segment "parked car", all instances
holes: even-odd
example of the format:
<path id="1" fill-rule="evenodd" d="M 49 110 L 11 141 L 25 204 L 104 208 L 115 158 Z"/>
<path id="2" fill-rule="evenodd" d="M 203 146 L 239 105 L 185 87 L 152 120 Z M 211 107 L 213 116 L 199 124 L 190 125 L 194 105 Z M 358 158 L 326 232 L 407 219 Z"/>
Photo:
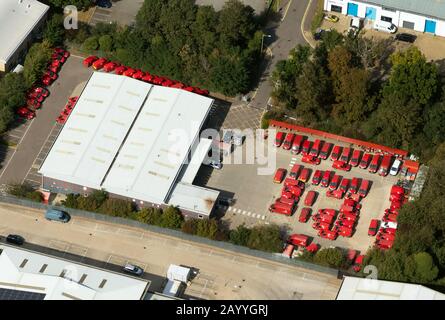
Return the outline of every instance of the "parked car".
<path id="1" fill-rule="evenodd" d="M 142 275 L 144 271 L 141 267 L 131 264 L 127 263 L 123 268 L 123 271 L 137 276 L 141 276 Z"/>
<path id="2" fill-rule="evenodd" d="M 312 141 L 308 140 L 305 140 L 303 143 L 301 152 L 302 152 L 303 155 L 308 155 L 310 151 L 312 145 Z"/>
<path id="3" fill-rule="evenodd" d="M 70 220 L 70 216 L 65 212 L 60 210 L 54 209 L 47 209 L 45 213 L 45 219 L 52 221 L 57 221 L 61 222 L 66 223 Z"/>
<path id="4" fill-rule="evenodd" d="M 46 98 L 49 94 L 49 92 L 46 88 L 40 87 L 34 87 L 29 91 L 29 95 L 40 95 Z"/>
<path id="5" fill-rule="evenodd" d="M 319 185 L 321 181 L 323 173 L 321 170 L 316 170 L 312 178 L 312 184 L 315 185 Z"/>
<path id="6" fill-rule="evenodd" d="M 367 194 L 369 190 L 370 181 L 368 180 L 363 179 L 361 183 L 360 187 L 358 191 L 358 194 L 362 197 L 366 197 Z"/>
<path id="7" fill-rule="evenodd" d="M 362 158 L 359 164 L 359 167 L 362 169 L 366 169 L 368 166 L 371 160 L 372 156 L 371 154 L 367 153 L 365 153 Z"/>
<path id="8" fill-rule="evenodd" d="M 295 179 L 297 179 L 298 178 L 300 171 L 303 166 L 298 164 L 294 164 L 291 170 L 289 176 Z"/>
<path id="9" fill-rule="evenodd" d="M 243 145 L 244 135 L 238 132 L 236 132 L 233 137 L 233 141 L 234 145 L 239 146 Z"/>
<path id="10" fill-rule="evenodd" d="M 101 58 L 97 60 L 92 64 L 93 69 L 98 70 L 102 69 L 107 62 L 108 64 L 108 60 L 104 58 Z"/>
<path id="11" fill-rule="evenodd" d="M 304 136 L 300 135 L 297 134 L 294 138 L 291 151 L 293 154 L 297 154 L 300 153 L 303 141 L 304 141 Z"/>
<path id="12" fill-rule="evenodd" d="M 311 174 L 311 170 L 307 168 L 303 168 L 303 169 L 300 174 L 298 178 L 298 180 L 304 183 L 306 183 L 309 179 Z"/>
<path id="13" fill-rule="evenodd" d="M 133 75 L 136 71 L 136 70 L 131 68 L 127 68 L 123 73 L 123 75 L 128 77 L 132 77 Z"/>
<path id="14" fill-rule="evenodd" d="M 335 23 L 339 21 L 339 17 L 335 15 L 331 14 L 326 14 L 324 17 L 325 20 Z"/>
<path id="15" fill-rule="evenodd" d="M 301 234 L 293 234 L 289 236 L 287 242 L 292 244 L 296 246 L 307 247 L 309 241 L 309 237 L 305 235 Z"/>
<path id="16" fill-rule="evenodd" d="M 354 177 L 351 182 L 350 186 L 349 191 L 350 192 L 354 194 L 356 194 L 358 190 L 360 183 L 360 178 Z"/>
<path id="17" fill-rule="evenodd" d="M 99 59 L 98 57 L 93 55 L 94 56 L 90 56 L 83 60 L 83 65 L 87 67 L 90 67 L 95 61 Z"/>
<path id="18" fill-rule="evenodd" d="M 280 184 L 284 179 L 286 175 L 286 169 L 282 168 L 278 168 L 276 171 L 276 172 L 273 180 L 275 184 L 276 183 Z"/>
<path id="19" fill-rule="evenodd" d="M 317 192 L 313 191 L 309 191 L 306 196 L 304 202 L 305 205 L 308 206 L 312 206 L 315 201 L 317 196 Z"/>
<path id="20" fill-rule="evenodd" d="M 378 170 L 380 163 L 380 155 L 376 154 L 374 154 L 372 158 L 371 163 L 370 163 L 368 171 L 371 173 L 376 173 Z"/>
<path id="21" fill-rule="evenodd" d="M 21 245 L 23 244 L 25 240 L 22 236 L 14 234 L 9 234 L 6 238 L 6 240 L 7 242 L 12 244 Z"/>
<path id="22" fill-rule="evenodd" d="M 57 48 L 54 48 L 54 53 L 56 53 L 63 56 L 63 57 L 68 58 L 70 56 L 70 52 L 69 51 L 59 47 L 55 47 Z"/>
<path id="23" fill-rule="evenodd" d="M 282 214 L 290 216 L 292 215 L 294 208 L 294 206 L 291 206 L 287 204 L 280 202 L 275 202 L 274 204 L 270 205 L 269 210 L 271 212 Z"/>
<path id="24" fill-rule="evenodd" d="M 304 155 L 301 160 L 303 163 L 307 163 L 315 165 L 319 165 L 321 161 L 320 159 L 314 156 L 310 155 Z"/>
<path id="25" fill-rule="evenodd" d="M 115 62 L 111 62 L 111 61 L 107 63 L 106 63 L 103 68 L 104 71 L 107 72 L 111 72 L 115 70 L 119 65 L 119 64 Z"/>
<path id="26" fill-rule="evenodd" d="M 340 160 L 346 163 L 350 162 L 349 161 L 351 150 L 352 149 L 347 147 L 345 148 L 344 148 L 342 153 L 340 157 Z"/>
<path id="27" fill-rule="evenodd" d="M 309 153 L 309 155 L 310 155 L 314 157 L 318 157 L 318 156 L 320 152 L 321 146 L 322 148 L 323 141 L 316 139 Z"/>
<path id="28" fill-rule="evenodd" d="M 114 73 L 117 75 L 123 75 L 123 74 L 127 69 L 127 67 L 123 66 L 119 66 L 115 68 Z"/>
<path id="29" fill-rule="evenodd" d="M 347 163 L 340 160 L 337 160 L 333 162 L 332 166 L 333 168 L 345 171 L 350 171 L 351 169 L 351 165 Z"/>
<path id="30" fill-rule="evenodd" d="M 397 32 L 398 29 L 396 25 L 390 22 L 379 20 L 381 21 L 375 21 L 373 27 L 376 30 L 385 32 L 393 34 Z"/>
<path id="31" fill-rule="evenodd" d="M 112 4 L 110 0 L 96 0 L 96 4 L 98 7 L 105 8 L 111 8 L 112 6 Z"/>
<path id="32" fill-rule="evenodd" d="M 417 38 L 415 35 L 406 33 L 400 33 L 396 35 L 395 40 L 400 41 L 411 43 L 414 43 Z"/>
<path id="33" fill-rule="evenodd" d="M 349 186 L 350 180 L 350 179 L 343 178 L 340 184 L 339 189 L 345 193 L 347 192 Z"/>
<path id="34" fill-rule="evenodd" d="M 370 236 L 374 236 L 376 235 L 379 228 L 379 220 L 375 219 L 372 219 L 370 222 L 370 224 L 368 230 L 368 235 Z"/>
<path id="35" fill-rule="evenodd" d="M 352 154 L 351 161 L 349 163 L 351 166 L 356 167 L 358 166 L 360 161 L 361 155 L 362 154 L 361 150 L 357 149 L 355 149 Z"/>
<path id="36" fill-rule="evenodd" d="M 388 174 L 391 167 L 392 161 L 393 160 L 391 155 L 385 155 L 382 160 L 378 173 L 381 176 L 385 176 Z"/>
<path id="37" fill-rule="evenodd" d="M 321 185 L 323 187 L 328 187 L 329 183 L 330 183 L 331 175 L 332 171 L 326 170 L 328 171 L 325 171 L 322 178 Z"/>
<path id="38" fill-rule="evenodd" d="M 208 166 L 209 166 L 217 170 L 223 169 L 222 168 L 222 163 L 220 161 L 210 160 L 208 164 Z"/>
<path id="39" fill-rule="evenodd" d="M 352 268 L 354 272 L 358 272 L 357 273 L 361 271 L 363 265 L 364 255 L 359 255 L 355 260 L 354 264 Z"/>
<path id="40" fill-rule="evenodd" d="M 321 159 L 326 160 L 328 157 L 333 145 L 332 143 L 324 142 L 323 147 L 321 149 L 319 156 Z"/>
<path id="41" fill-rule="evenodd" d="M 34 118 L 35 116 L 35 112 L 32 111 L 25 107 L 21 107 L 17 109 L 16 113 L 21 117 L 29 120 Z"/>
<path id="42" fill-rule="evenodd" d="M 295 137 L 295 134 L 291 133 L 287 133 L 287 134 L 284 141 L 283 145 L 283 149 L 288 150 L 290 150 L 292 146 L 293 141 Z"/>
<path id="43" fill-rule="evenodd" d="M 363 19 L 356 17 L 352 17 L 350 23 L 349 30 L 348 28 L 348 33 L 352 33 L 353 35 L 357 35 L 360 30 L 362 29 L 363 25 Z"/>
<path id="44" fill-rule="evenodd" d="M 132 76 L 133 79 L 141 80 L 143 77 L 144 76 L 144 72 L 140 71 L 142 70 L 137 70 Z"/>
<path id="45" fill-rule="evenodd" d="M 337 189 L 340 182 L 341 176 L 337 175 L 334 175 L 330 183 L 329 184 L 329 190 L 333 190 Z"/>
<path id="46" fill-rule="evenodd" d="M 299 216 L 299 222 L 305 223 L 307 222 L 309 218 L 311 213 L 311 209 L 309 208 L 302 208 L 302 209 Z"/>
<path id="47" fill-rule="evenodd" d="M 400 167 L 402 163 L 399 159 L 397 159 L 393 162 L 393 166 L 392 164 L 389 174 L 393 176 L 396 176 L 398 173 L 400 169 Z"/>
<path id="48" fill-rule="evenodd" d="M 275 147 L 279 147 L 281 146 L 283 142 L 285 137 L 285 133 L 283 132 L 278 131 L 276 134 L 275 141 L 274 140 L 274 145 Z"/>
<path id="49" fill-rule="evenodd" d="M 328 230 L 319 230 L 318 232 L 318 236 L 325 238 L 332 241 L 337 239 L 338 235 L 337 232 Z"/>
<path id="50" fill-rule="evenodd" d="M 342 147 L 336 145 L 333 149 L 331 155 L 331 160 L 333 160 L 334 161 L 339 159 L 341 153 Z"/>

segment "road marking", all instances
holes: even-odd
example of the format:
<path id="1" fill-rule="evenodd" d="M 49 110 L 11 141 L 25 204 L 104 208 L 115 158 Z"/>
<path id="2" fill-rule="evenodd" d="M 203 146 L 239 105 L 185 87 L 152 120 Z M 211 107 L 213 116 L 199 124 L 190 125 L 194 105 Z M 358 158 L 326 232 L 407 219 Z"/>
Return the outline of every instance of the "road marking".
<path id="1" fill-rule="evenodd" d="M 281 20 L 281 21 L 285 21 L 284 20 L 287 14 L 289 9 L 292 2 L 292 0 L 290 0 L 288 4 L 282 19 Z"/>
<path id="2" fill-rule="evenodd" d="M 309 11 L 309 9 L 311 5 L 313 0 L 309 0 L 309 1 L 308 5 L 306 9 L 300 25 L 301 33 L 306 42 L 313 48 L 315 48 L 314 46 L 307 38 L 304 31 L 304 24 Z"/>
<path id="3" fill-rule="evenodd" d="M 263 214 L 262 219 L 262 220 L 266 220 L 264 219 L 266 218 Z"/>
<path id="4" fill-rule="evenodd" d="M 242 215 L 246 214 L 247 211 L 243 210 L 242 214 L 244 214 Z"/>
<path id="5" fill-rule="evenodd" d="M 251 212 L 250 213 L 249 211 L 248 216 L 251 216 Z"/>
<path id="6" fill-rule="evenodd" d="M 232 207 L 230 205 L 227 210 L 230 211 L 232 211 Z"/>

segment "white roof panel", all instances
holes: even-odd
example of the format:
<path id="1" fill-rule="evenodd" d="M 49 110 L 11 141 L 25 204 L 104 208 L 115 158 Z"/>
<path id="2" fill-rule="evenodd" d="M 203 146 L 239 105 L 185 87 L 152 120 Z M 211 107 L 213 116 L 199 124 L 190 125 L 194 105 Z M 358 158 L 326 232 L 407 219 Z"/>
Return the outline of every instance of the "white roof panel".
<path id="1" fill-rule="evenodd" d="M 170 199 L 168 203 L 174 206 L 178 206 L 180 210 L 181 209 L 192 211 L 204 215 L 209 216 L 215 204 L 217 199 L 220 192 L 216 190 L 201 187 L 187 183 L 179 182 L 175 186 L 171 194 Z"/>
<path id="2" fill-rule="evenodd" d="M 36 24 L 39 22 L 49 9 L 49 6 L 46 5 L 35 0 L 0 0 L 0 62 L 7 63 L 11 56 L 33 30 Z"/>
<path id="3" fill-rule="evenodd" d="M 212 144 L 212 139 L 200 139 L 199 144 L 194 148 L 193 155 L 191 159 L 187 164 L 186 169 L 181 179 L 182 182 L 192 184 L 196 176 L 198 171 L 207 155 Z"/>

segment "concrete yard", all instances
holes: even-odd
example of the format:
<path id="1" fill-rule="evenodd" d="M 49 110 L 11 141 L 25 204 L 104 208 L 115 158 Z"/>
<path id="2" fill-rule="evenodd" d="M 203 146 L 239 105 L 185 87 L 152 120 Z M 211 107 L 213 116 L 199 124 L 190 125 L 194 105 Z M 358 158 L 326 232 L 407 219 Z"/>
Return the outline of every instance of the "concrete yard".
<path id="1" fill-rule="evenodd" d="M 199 274 L 187 289 L 185 294 L 200 299 L 263 299 L 267 300 L 282 299 L 334 299 L 342 282 L 335 276 L 243 255 L 204 245 L 188 242 L 139 229 L 97 221 L 74 217 L 66 224 L 44 220 L 43 211 L 3 204 L 0 207 L 0 235 L 4 237 L 9 234 L 21 234 L 28 243 L 57 250 L 61 257 L 69 258 L 75 255 L 74 261 L 83 262 L 88 258 L 98 260 L 98 267 L 109 268 L 111 264 L 121 266 L 126 262 L 134 263 L 144 268 L 146 272 L 155 275 L 155 278 L 147 275 L 147 279 L 153 281 L 150 290 L 161 290 L 159 278 L 165 277 L 170 264 L 186 265 L 199 269 Z"/>
<path id="2" fill-rule="evenodd" d="M 363 252 L 372 245 L 374 238 L 367 235 L 370 220 L 374 218 L 379 219 L 383 216 L 384 211 L 389 205 L 390 187 L 397 182 L 398 178 L 392 176 L 382 177 L 357 167 L 348 172 L 333 169 L 331 160 L 323 160 L 319 166 L 301 163 L 301 155 L 292 155 L 290 151 L 279 148 L 276 153 L 276 168 L 286 168 L 289 172 L 295 162 L 313 170 L 311 176 L 317 170 L 333 170 L 336 174 L 349 179 L 356 177 L 372 181 L 368 196 L 361 201 L 362 205 L 356 230 L 351 238 L 338 237 L 334 242 L 317 236 L 317 230 L 312 228 L 312 218 L 306 223 L 299 222 L 298 217 L 303 206 L 304 198 L 309 190 L 314 190 L 319 194 L 312 208 L 313 214 L 320 209 L 330 208 L 339 210 L 343 201 L 326 197 L 326 188 L 319 186 L 313 186 L 309 181 L 306 185 L 306 189 L 299 203 L 295 212 L 291 217 L 269 212 L 268 208 L 280 195 L 283 184 L 276 184 L 272 182 L 275 169 L 271 175 L 258 175 L 257 170 L 261 166 L 257 164 L 223 164 L 222 170 L 212 170 L 206 186 L 227 192 L 227 197 L 233 196 L 235 200 L 233 205 L 227 208 L 221 207 L 218 214 L 233 227 L 243 223 L 250 226 L 273 223 L 286 227 L 290 233 L 301 233 L 314 237 L 314 241 L 325 247 L 334 245 L 340 247 L 356 249 Z M 326 139 L 321 139 L 342 146 L 347 145 Z M 317 137 L 308 136 L 308 139 L 314 141 Z M 243 149 L 247 148 L 245 142 Z"/>

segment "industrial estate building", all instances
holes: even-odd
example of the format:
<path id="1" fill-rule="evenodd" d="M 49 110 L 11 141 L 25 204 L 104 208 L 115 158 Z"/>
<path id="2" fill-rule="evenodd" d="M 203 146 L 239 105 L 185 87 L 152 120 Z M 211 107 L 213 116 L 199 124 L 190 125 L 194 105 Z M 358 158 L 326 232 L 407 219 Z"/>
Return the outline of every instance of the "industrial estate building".
<path id="1" fill-rule="evenodd" d="M 388 281 L 372 279 L 351 277 L 345 276 L 337 296 L 337 300 L 445 300 L 445 295 L 441 293 L 418 284 L 414 284 Z"/>
<path id="2" fill-rule="evenodd" d="M 385 21 L 390 22 L 399 27 L 410 29 L 420 32 L 424 32 L 445 37 L 445 2 L 438 0 L 424 0 L 420 1 L 416 0 L 356 0 L 352 1 L 346 0 L 324 0 L 324 10 L 336 12 L 352 16 L 363 18 L 369 21 Z"/>
<path id="3" fill-rule="evenodd" d="M 184 215 L 199 218 L 209 218 L 219 194 L 218 191 L 193 185 L 193 181 L 212 144 L 212 140 L 200 138 L 201 129 L 205 123 L 215 100 L 183 90 L 153 85 L 127 77 L 111 74 L 95 72 L 90 78 L 79 98 L 77 104 L 57 138 L 39 171 L 42 175 L 42 188 L 51 192 L 88 194 L 95 190 L 105 190 L 113 196 L 132 200 L 139 207 L 155 206 L 160 207 L 171 205 L 178 206 Z"/>
<path id="4" fill-rule="evenodd" d="M 0 244 L 0 300 L 120 300 L 132 300 L 151 299 L 152 293 L 147 297 L 150 281 L 144 280 L 105 270 L 23 249 L 16 248 Z"/>
<path id="5" fill-rule="evenodd" d="M 34 0 L 0 0 L 0 72 L 5 72 L 14 68 L 25 55 L 32 39 L 41 31 L 49 6 Z"/>

